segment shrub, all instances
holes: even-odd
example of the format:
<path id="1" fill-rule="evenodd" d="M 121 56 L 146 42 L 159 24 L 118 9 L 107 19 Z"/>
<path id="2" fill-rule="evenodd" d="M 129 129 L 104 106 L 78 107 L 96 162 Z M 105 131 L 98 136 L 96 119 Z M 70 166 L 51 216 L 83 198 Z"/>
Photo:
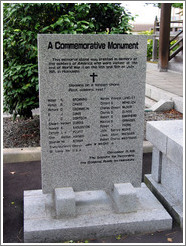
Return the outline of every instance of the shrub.
<path id="1" fill-rule="evenodd" d="M 3 42 L 4 46 L 3 50 L 4 54 L 3 60 L 4 66 L 4 80 L 3 84 L 4 88 L 4 110 L 14 115 L 14 119 L 18 114 L 26 118 L 32 117 L 32 109 L 39 107 L 39 101 L 37 47 L 37 33 L 52 33 L 73 34 L 84 33 L 82 34 L 92 33 L 121 33 L 123 34 L 129 32 L 131 27 L 128 22 L 134 19 L 131 14 L 126 12 L 123 7 L 116 3 L 90 3 L 86 4 L 62 3 L 4 3 L 3 8 L 4 19 Z"/>

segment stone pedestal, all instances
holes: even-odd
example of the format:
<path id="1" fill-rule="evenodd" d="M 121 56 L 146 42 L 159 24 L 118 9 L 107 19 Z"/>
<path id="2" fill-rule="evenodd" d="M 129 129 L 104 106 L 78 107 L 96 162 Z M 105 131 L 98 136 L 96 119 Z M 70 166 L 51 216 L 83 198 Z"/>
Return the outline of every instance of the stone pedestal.
<path id="1" fill-rule="evenodd" d="M 114 186 L 114 190 L 113 194 L 114 202 L 116 207 L 116 211 L 120 213 L 135 212 L 137 211 L 138 207 L 138 199 L 136 193 L 136 189 L 130 184 L 132 183 L 125 183 L 123 184 L 115 184 Z"/>
<path id="2" fill-rule="evenodd" d="M 180 224 L 181 228 L 183 225 L 183 120 L 172 120 L 170 121 L 164 121 L 148 122 L 147 127 L 146 138 L 154 145 L 152 159 L 152 174 L 145 177 L 145 182 L 150 189 L 163 204 L 176 221 Z"/>
<path id="3" fill-rule="evenodd" d="M 75 198 L 75 194 L 72 188 L 70 187 L 66 188 L 56 188 L 55 191 L 55 204 L 56 216 L 59 220 L 59 218 L 75 216 L 76 212 Z"/>
<path id="4" fill-rule="evenodd" d="M 149 232 L 160 230 L 164 230 L 171 229 L 172 225 L 172 219 L 163 207 L 143 183 L 141 187 L 135 188 L 130 184 L 115 184 L 113 192 L 109 195 L 104 190 L 91 191 L 73 192 L 71 188 L 66 188 L 58 190 L 60 194 L 56 192 L 55 199 L 52 194 L 43 194 L 41 190 L 24 192 L 24 243 L 40 243 L 62 242 L 66 240 L 76 240 L 103 237 L 120 234 L 125 234 Z M 71 192 L 67 196 L 66 192 L 67 190 Z M 67 213 L 70 217 L 66 217 Z M 75 210 L 74 207 L 74 200 L 75 202 Z M 117 204 L 117 211 L 115 205 Z"/>

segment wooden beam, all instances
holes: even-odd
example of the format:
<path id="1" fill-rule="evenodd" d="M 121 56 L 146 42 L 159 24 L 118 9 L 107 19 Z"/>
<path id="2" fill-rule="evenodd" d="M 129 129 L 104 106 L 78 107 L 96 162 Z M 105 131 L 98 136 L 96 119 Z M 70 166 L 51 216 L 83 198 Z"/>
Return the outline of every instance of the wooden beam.
<path id="1" fill-rule="evenodd" d="M 158 64 L 160 72 L 161 71 L 167 71 L 168 67 L 169 55 L 169 48 L 170 32 L 170 28 L 171 10 L 171 3 L 161 3 L 161 11 L 160 24 L 160 28 L 159 47 L 159 64 Z"/>

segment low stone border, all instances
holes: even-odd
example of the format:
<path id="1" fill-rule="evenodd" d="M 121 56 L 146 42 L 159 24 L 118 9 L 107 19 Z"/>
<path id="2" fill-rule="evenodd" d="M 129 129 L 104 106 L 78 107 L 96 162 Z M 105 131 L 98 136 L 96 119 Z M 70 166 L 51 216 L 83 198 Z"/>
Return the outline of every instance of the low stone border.
<path id="1" fill-rule="evenodd" d="M 37 161 L 41 160 L 41 147 L 33 147 L 29 148 L 9 148 L 3 149 L 3 163 L 14 163 L 18 162 L 33 161 Z"/>
<path id="2" fill-rule="evenodd" d="M 148 84 L 146 84 L 145 96 L 150 98 L 156 101 L 158 101 L 162 99 L 168 100 L 172 100 L 174 105 L 173 104 L 173 108 L 181 113 L 183 113 L 183 97 L 178 96 L 172 93 L 168 92 L 164 90 Z"/>
<path id="3" fill-rule="evenodd" d="M 41 147 L 32 147 L 30 148 L 11 148 L 3 149 L 3 163 L 13 163 L 29 161 L 40 161 L 41 159 Z M 143 144 L 143 153 L 151 153 L 152 151 L 152 147 L 153 147 L 151 143 L 147 141 L 144 141 Z"/>

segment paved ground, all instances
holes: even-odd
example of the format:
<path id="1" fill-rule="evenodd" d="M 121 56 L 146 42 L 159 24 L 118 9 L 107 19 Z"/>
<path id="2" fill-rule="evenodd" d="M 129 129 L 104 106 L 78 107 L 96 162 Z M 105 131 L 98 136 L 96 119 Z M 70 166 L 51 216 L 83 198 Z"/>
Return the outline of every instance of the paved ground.
<path id="1" fill-rule="evenodd" d="M 3 243 L 23 243 L 23 190 L 41 189 L 41 169 L 40 162 L 38 161 L 36 162 L 30 162 L 18 163 L 4 164 L 3 173 L 4 173 L 3 182 L 3 203 L 4 207 L 3 212 Z M 89 243 L 170 243 L 168 242 L 177 243 L 181 243 L 183 239 L 183 234 L 180 228 L 176 225 L 174 225 L 172 230 L 166 231 L 161 231 L 153 233 L 133 235 L 117 235 L 110 237 L 104 238 L 100 238 L 96 240 L 92 239 L 87 239 Z M 143 175 L 151 172 L 151 155 L 150 153 L 144 154 L 143 163 Z"/>
<path id="2" fill-rule="evenodd" d="M 183 97 L 183 74 L 171 71 L 170 70 L 166 72 L 159 72 L 156 64 L 152 64 L 148 63 L 147 65 L 146 82 L 146 83 L 161 89 L 163 90 L 177 95 Z"/>

